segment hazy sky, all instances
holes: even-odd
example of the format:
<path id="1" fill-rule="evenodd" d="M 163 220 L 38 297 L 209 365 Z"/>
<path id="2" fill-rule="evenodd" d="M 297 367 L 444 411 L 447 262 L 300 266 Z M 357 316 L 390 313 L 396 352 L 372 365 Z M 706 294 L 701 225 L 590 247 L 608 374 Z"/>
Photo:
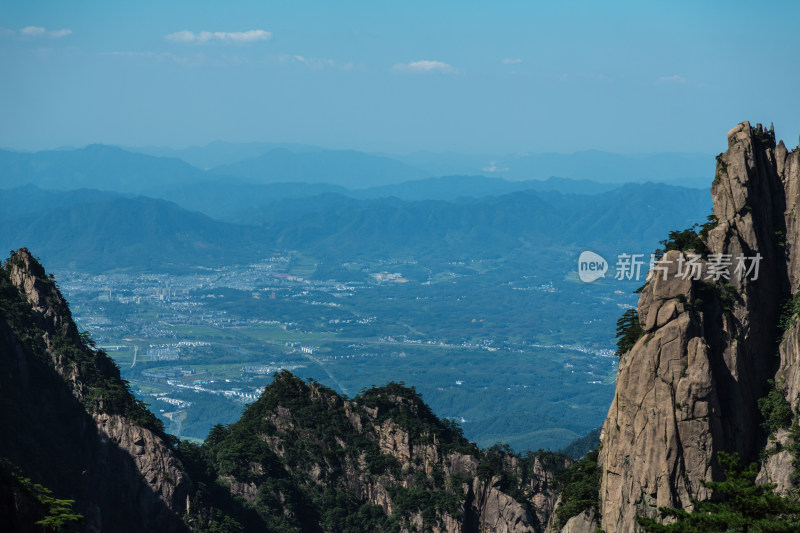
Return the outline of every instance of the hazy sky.
<path id="1" fill-rule="evenodd" d="M 93 143 L 182 147 L 216 140 L 301 142 L 331 147 L 400 152 L 424 149 L 469 152 L 568 152 L 591 149 L 625 152 L 682 151 L 715 153 L 725 149 L 725 132 L 741 120 L 775 122 L 777 134 L 794 148 L 800 128 L 800 2 L 609 1 L 421 2 L 189 1 L 0 1 L 0 146 L 33 149 Z"/>

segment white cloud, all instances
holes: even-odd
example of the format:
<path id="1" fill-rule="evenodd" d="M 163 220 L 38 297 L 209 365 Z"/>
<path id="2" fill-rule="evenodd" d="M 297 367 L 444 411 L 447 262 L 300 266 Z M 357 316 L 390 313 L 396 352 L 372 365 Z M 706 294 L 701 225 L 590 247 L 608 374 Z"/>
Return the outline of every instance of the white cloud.
<path id="1" fill-rule="evenodd" d="M 54 38 L 60 38 L 65 37 L 71 34 L 73 30 L 67 29 L 63 29 L 59 30 L 56 30 L 48 32 L 50 36 Z"/>
<path id="2" fill-rule="evenodd" d="M 424 73 L 431 72 L 452 73 L 457 70 L 451 65 L 440 61 L 428 60 L 421 60 L 407 63 L 401 63 L 394 65 L 393 69 L 397 71 Z"/>
<path id="3" fill-rule="evenodd" d="M 522 59 L 516 58 L 504 58 L 506 59 L 502 59 L 502 63 L 505 64 L 517 64 L 522 63 Z"/>
<path id="4" fill-rule="evenodd" d="M 679 75 L 673 75 L 671 76 L 663 76 L 657 79 L 655 83 L 672 83 L 685 84 L 687 83 L 687 79 Z"/>
<path id="5" fill-rule="evenodd" d="M 35 26 L 28 26 L 19 30 L 19 36 L 30 38 L 47 37 L 55 39 L 65 37 L 72 34 L 72 30 L 68 29 L 52 30 L 49 31 L 43 27 Z"/>
<path id="6" fill-rule="evenodd" d="M 336 64 L 334 60 L 321 58 L 320 59 L 314 58 L 310 58 L 298 55 L 294 55 L 296 56 L 292 56 L 292 60 L 312 68 L 334 67 Z"/>
<path id="7" fill-rule="evenodd" d="M 192 42 L 196 40 L 197 36 L 192 32 L 187 30 L 183 30 L 178 32 L 172 33 L 165 36 L 166 39 L 171 41 L 178 42 Z"/>
<path id="8" fill-rule="evenodd" d="M 46 29 L 42 27 L 32 26 L 28 26 L 19 30 L 20 35 L 31 37 L 36 37 L 44 35 L 48 32 Z"/>
<path id="9" fill-rule="evenodd" d="M 166 39 L 174 42 L 187 43 L 206 43 L 216 41 L 230 43 L 249 43 L 270 40 L 272 36 L 271 32 L 259 29 L 240 32 L 217 32 L 201 31 L 197 33 L 187 30 L 172 33 L 165 36 Z"/>
<path id="10" fill-rule="evenodd" d="M 297 54 L 291 55 L 285 54 L 281 54 L 274 57 L 278 64 L 299 64 L 313 70 L 326 69 L 335 69 L 347 71 L 356 70 L 365 71 L 366 67 L 362 64 L 357 64 L 351 61 L 342 61 L 326 58 L 319 58 L 304 56 Z"/>
<path id="11" fill-rule="evenodd" d="M 183 65 L 197 66 L 203 63 L 207 58 L 202 54 L 193 54 L 189 56 L 181 56 L 165 52 L 160 53 L 152 52 L 115 51 L 103 55 L 117 56 L 115 57 L 141 58 L 150 59 L 157 62 L 170 61 Z"/>

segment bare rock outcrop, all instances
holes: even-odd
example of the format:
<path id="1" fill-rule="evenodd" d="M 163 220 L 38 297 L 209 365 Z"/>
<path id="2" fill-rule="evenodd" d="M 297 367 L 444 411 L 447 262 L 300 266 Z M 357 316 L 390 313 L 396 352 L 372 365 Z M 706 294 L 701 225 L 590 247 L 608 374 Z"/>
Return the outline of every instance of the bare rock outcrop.
<path id="1" fill-rule="evenodd" d="M 533 516 L 524 506 L 498 489 L 498 478 L 493 478 L 487 482 L 482 482 L 475 477 L 468 495 L 468 500 L 472 516 L 472 523 L 467 519 L 467 525 L 473 525 L 473 530 L 482 533 L 535 533 Z"/>
<path id="2" fill-rule="evenodd" d="M 65 300 L 55 286 L 54 282 L 47 276 L 43 267 L 30 253 L 27 249 L 19 249 L 9 260 L 8 274 L 11 281 L 27 299 L 40 326 L 44 331 L 47 341 L 58 332 L 62 332 L 78 342 L 77 328 L 72 320 L 71 313 Z"/>
<path id="3" fill-rule="evenodd" d="M 151 491 L 179 516 L 187 512 L 189 505 L 187 500 L 191 483 L 183 472 L 183 467 L 173 452 L 162 439 L 151 431 L 133 424 L 126 418 L 118 415 L 96 414 L 93 418 L 97 426 L 110 441 L 133 458 L 137 470 Z"/>
<path id="4" fill-rule="evenodd" d="M 616 392 L 603 429 L 599 462 L 603 468 L 600 492 L 602 525 L 606 532 L 624 532 L 636 530 L 636 515 L 655 516 L 658 506 L 691 507 L 690 497 L 703 499 L 709 495 L 699 481 L 720 479 L 721 471 L 714 454 L 718 451 L 738 452 L 746 460 L 754 460 L 763 443 L 757 401 L 766 392 L 767 380 L 779 369 L 777 325 L 783 303 L 800 282 L 800 259 L 792 251 L 799 241 L 800 222 L 796 217 L 800 194 L 800 153 L 775 144 L 774 132 L 743 122 L 728 133 L 728 150 L 717 158 L 716 175 L 712 188 L 716 225 L 705 234 L 706 250 L 669 251 L 665 257 L 667 280 L 660 271 L 644 286 L 637 309 L 645 333 L 620 361 Z M 800 389 L 797 365 L 789 362 L 798 356 L 796 336 L 788 336 L 781 347 L 781 364 L 786 364 L 786 379 L 792 391 Z M 692 252 L 703 252 L 699 279 L 683 279 Z M 728 278 L 715 276 L 713 263 L 729 262 Z M 741 256 L 743 270 L 737 270 Z"/>
<path id="5" fill-rule="evenodd" d="M 596 533 L 599 527 L 595 511 L 591 509 L 569 519 L 561 530 L 561 533 Z"/>
<path id="6" fill-rule="evenodd" d="M 123 383 L 116 367 L 107 355 L 96 350 L 79 335 L 66 302 L 54 282 L 27 250 L 21 249 L 12 255 L 1 273 L 4 305 L 14 311 L 0 316 L 0 416 L 4 428 L 16 428 L 21 437 L 0 441 L 0 455 L 60 497 L 74 499 L 76 508 L 84 517 L 84 531 L 141 531 L 145 530 L 180 531 L 187 529 L 182 519 L 189 509 L 189 495 L 192 485 L 175 453 L 163 436 L 134 422 L 124 414 L 127 409 L 138 405 Z"/>
<path id="7" fill-rule="evenodd" d="M 756 482 L 760 484 L 775 484 L 775 490 L 779 493 L 786 493 L 793 487 L 792 480 L 792 476 L 794 472 L 793 457 L 791 453 L 786 449 L 786 445 L 790 442 L 789 432 L 785 429 L 780 429 L 769 441 L 765 449 L 767 457 L 762 463 Z"/>

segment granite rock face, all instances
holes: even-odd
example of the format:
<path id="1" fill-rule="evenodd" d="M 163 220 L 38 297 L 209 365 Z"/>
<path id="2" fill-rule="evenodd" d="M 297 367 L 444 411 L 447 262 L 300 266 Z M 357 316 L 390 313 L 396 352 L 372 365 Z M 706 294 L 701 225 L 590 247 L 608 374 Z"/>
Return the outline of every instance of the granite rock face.
<path id="1" fill-rule="evenodd" d="M 780 362 L 778 356 L 778 324 L 782 305 L 800 283 L 800 259 L 793 249 L 800 241 L 796 207 L 800 201 L 800 151 L 788 152 L 782 142 L 776 145 L 773 132 L 743 122 L 728 132 L 728 150 L 718 157 L 712 192 L 716 225 L 703 237 L 708 250 L 672 250 L 663 257 L 666 275 L 660 270 L 645 284 L 637 308 L 645 332 L 632 349 L 621 357 L 615 395 L 603 428 L 599 461 L 603 468 L 600 493 L 602 526 L 607 533 L 635 531 L 635 516 L 655 516 L 658 506 L 691 508 L 690 497 L 702 499 L 709 496 L 699 480 L 719 480 L 722 473 L 714 455 L 718 451 L 737 452 L 747 460 L 754 460 L 765 444 L 756 400 L 765 394 L 768 381 L 781 368 L 788 394 L 795 399 L 800 386 L 796 331 L 789 334 L 780 346 Z M 696 275 L 683 276 L 695 252 L 703 252 Z M 716 274 L 729 261 L 728 278 Z M 741 258 L 742 270 L 737 270 Z"/>
<path id="2" fill-rule="evenodd" d="M 767 442 L 766 450 L 768 457 L 763 462 L 756 481 L 759 484 L 774 484 L 776 492 L 786 494 L 792 487 L 792 474 L 794 473 L 793 458 L 792 454 L 784 448 L 790 443 L 789 431 L 785 429 L 781 429 Z"/>
<path id="3" fill-rule="evenodd" d="M 307 460 L 293 467 L 292 475 L 298 488 L 311 496 L 324 487 L 330 490 L 344 489 L 356 496 L 360 506 L 367 503 L 379 506 L 401 524 L 401 529 L 453 533 L 534 533 L 542 530 L 551 513 L 556 495 L 553 485 L 556 470 L 564 470 L 570 461 L 564 456 L 550 456 L 546 465 L 539 456 L 524 460 L 505 450 L 498 450 L 495 463 L 501 472 L 492 475 L 480 474 L 480 464 L 487 459 L 475 445 L 449 435 L 415 393 L 397 386 L 388 386 L 370 400 L 360 397 L 346 399 L 316 383 L 307 384 L 285 371 L 277 375 L 259 400 L 243 416 L 259 440 L 267 444 L 272 452 L 282 458 L 289 456 L 294 443 L 301 441 L 314 442 L 313 447 L 305 449 Z M 414 493 L 420 490 L 420 480 L 429 485 L 435 478 L 437 487 L 430 489 L 430 498 L 441 497 L 446 492 L 452 504 L 423 512 L 408 506 L 407 491 Z M 225 478 L 232 494 L 247 500 L 254 494 L 270 491 L 268 477 L 256 476 L 254 483 L 248 484 L 234 477 Z M 307 423 L 312 412 L 320 413 L 310 418 L 331 420 L 337 436 L 332 442 Z M 375 467 L 380 453 L 382 462 L 396 466 L 381 470 Z M 356 459 L 340 451 L 357 449 L 361 455 Z M 284 514 L 293 513 L 291 502 L 282 502 Z M 428 425 L 418 425 L 417 420 L 428 420 Z M 508 493 L 513 490 L 517 499 Z"/>
<path id="4" fill-rule="evenodd" d="M 499 480 L 495 477 L 488 482 L 481 482 L 478 478 L 474 478 L 467 501 L 470 505 L 477 526 L 474 530 L 483 533 L 495 532 L 500 533 L 531 533 L 535 532 L 533 518 L 530 512 L 520 503 L 498 489 Z"/>
<path id="5" fill-rule="evenodd" d="M 596 514 L 594 510 L 590 509 L 568 520 L 561 531 L 563 533 L 596 533 L 599 526 L 596 518 Z"/>
<path id="6" fill-rule="evenodd" d="M 0 420 L 4 428 L 17 428 L 18 437 L 0 441 L 0 456 L 20 467 L 24 473 L 51 489 L 58 497 L 74 499 L 76 508 L 84 517 L 83 529 L 87 531 L 185 531 L 182 518 L 187 511 L 191 484 L 174 452 L 161 436 L 121 415 L 107 412 L 101 399 L 92 404 L 85 378 L 87 370 L 69 357 L 69 350 L 81 350 L 96 362 L 92 369 L 111 381 L 119 380 L 118 371 L 110 359 L 83 344 L 65 301 L 54 283 L 27 250 L 21 249 L 14 254 L 2 274 L 28 303 L 27 313 L 35 326 L 33 338 L 23 339 L 18 328 L 11 327 L 11 319 L 0 319 Z"/>

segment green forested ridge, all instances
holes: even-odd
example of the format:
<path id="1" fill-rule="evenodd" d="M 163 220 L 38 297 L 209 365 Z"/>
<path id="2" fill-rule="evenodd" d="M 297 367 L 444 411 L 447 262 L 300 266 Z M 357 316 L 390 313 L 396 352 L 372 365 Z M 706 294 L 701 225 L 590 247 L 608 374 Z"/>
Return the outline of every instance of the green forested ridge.
<path id="1" fill-rule="evenodd" d="M 562 449 L 561 452 L 577 460 L 582 458 L 598 447 L 600 440 L 600 436 L 602 428 L 596 428 L 583 437 L 577 439 Z"/>
<path id="2" fill-rule="evenodd" d="M 480 481 L 496 483 L 497 487 L 528 507 L 535 492 L 553 490 L 534 470 L 536 460 L 553 476 L 565 469 L 565 456 L 546 451 L 519 456 L 500 445 L 483 451 L 465 440 L 457 424 L 436 417 L 413 389 L 394 383 L 364 391 L 350 401 L 313 381 L 306 383 L 284 371 L 267 387 L 260 399 L 246 410 L 239 421 L 227 426 L 215 426 L 202 446 L 183 442 L 178 447 L 191 476 L 201 482 L 193 524 L 201 529 L 211 527 L 215 516 L 247 526 L 254 524 L 274 530 L 335 531 L 401 531 L 415 514 L 421 516 L 426 528 L 437 524 L 447 515 L 461 520 L 468 504 L 462 485 L 472 483 L 473 475 L 448 471 L 447 457 L 453 454 L 474 457 L 477 465 L 474 474 Z M 391 515 L 353 490 L 354 475 L 360 485 L 384 492 L 392 503 Z M 249 501 L 232 504 L 227 489 L 235 484 L 250 484 L 257 495 Z M 410 448 L 390 453 L 379 443 L 396 436 Z M 436 450 L 434 457 L 423 450 Z"/>
<path id="3" fill-rule="evenodd" d="M 554 257 L 564 246 L 625 248 L 628 253 L 640 252 L 656 243 L 664 226 L 690 224 L 708 209 L 708 194 L 702 191 L 651 183 L 626 185 L 600 194 L 565 194 L 549 191 L 516 191 L 508 194 L 456 201 L 423 200 L 405 201 L 394 198 L 357 199 L 340 194 L 329 193 L 293 198 L 279 198 L 256 207 L 229 207 L 237 215 L 224 222 L 190 210 L 194 204 L 177 205 L 171 202 L 142 196 L 127 198 L 89 190 L 82 194 L 71 192 L 56 200 L 43 190 L 32 201 L 42 204 L 39 209 L 0 206 L 0 217 L 6 229 L 0 237 L 0 246 L 14 247 L 27 246 L 37 250 L 49 265 L 98 272 L 121 268 L 172 271 L 196 265 L 212 266 L 257 260 L 277 249 L 296 249 L 323 260 L 344 261 L 367 258 L 410 257 L 451 261 L 502 257 L 513 253 L 540 254 L 546 249 Z M 29 189 L 14 189 L 3 192 L 10 205 L 20 204 L 31 196 Z M 234 202 L 219 192 L 216 202 Z"/>

